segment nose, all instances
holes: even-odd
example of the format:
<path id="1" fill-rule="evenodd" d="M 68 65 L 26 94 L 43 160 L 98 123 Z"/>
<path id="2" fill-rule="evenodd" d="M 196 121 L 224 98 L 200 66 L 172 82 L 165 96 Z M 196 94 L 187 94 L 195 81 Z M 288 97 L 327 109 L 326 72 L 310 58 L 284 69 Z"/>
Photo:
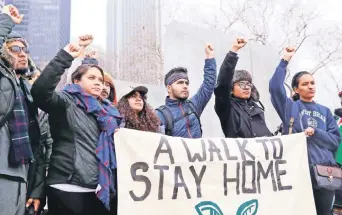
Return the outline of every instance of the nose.
<path id="1" fill-rule="evenodd" d="M 95 79 L 95 84 L 96 86 L 100 86 L 103 85 L 103 82 L 97 79 Z"/>
<path id="2" fill-rule="evenodd" d="M 19 57 L 26 57 L 27 55 L 21 48 L 21 51 L 19 53 Z"/>

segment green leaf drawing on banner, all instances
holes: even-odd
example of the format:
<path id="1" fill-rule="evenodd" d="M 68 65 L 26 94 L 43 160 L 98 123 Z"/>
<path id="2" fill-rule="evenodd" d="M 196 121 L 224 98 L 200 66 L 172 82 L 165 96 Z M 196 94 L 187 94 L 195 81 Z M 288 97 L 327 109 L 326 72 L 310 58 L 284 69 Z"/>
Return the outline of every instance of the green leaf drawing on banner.
<path id="1" fill-rule="evenodd" d="M 244 203 L 238 208 L 236 215 L 256 215 L 258 210 L 258 200 L 254 199 L 255 200 L 251 200 Z"/>
<path id="2" fill-rule="evenodd" d="M 202 211 L 203 212 L 208 211 L 210 215 L 223 215 L 223 213 L 219 206 L 215 203 L 210 201 L 205 201 L 201 202 L 195 206 L 196 212 L 197 210 L 198 215 L 203 215 Z"/>

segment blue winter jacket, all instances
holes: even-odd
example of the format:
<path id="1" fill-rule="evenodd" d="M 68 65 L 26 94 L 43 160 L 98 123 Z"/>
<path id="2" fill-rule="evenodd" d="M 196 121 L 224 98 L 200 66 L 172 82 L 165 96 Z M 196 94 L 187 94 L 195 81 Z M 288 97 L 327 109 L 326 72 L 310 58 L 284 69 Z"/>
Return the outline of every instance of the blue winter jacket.
<path id="1" fill-rule="evenodd" d="M 169 108 L 173 116 L 174 124 L 172 132 L 172 136 L 178 137 L 191 138 L 202 138 L 200 122 L 197 119 L 196 115 L 193 113 L 189 115 L 184 114 L 190 112 L 189 105 L 185 101 L 177 100 L 173 100 L 168 97 L 166 97 L 165 105 Z M 194 106 L 199 117 L 200 117 L 205 107 L 209 101 L 213 93 L 215 87 L 216 81 L 217 75 L 216 77 L 217 71 L 216 61 L 213 57 L 212 59 L 206 59 L 204 69 L 204 80 L 200 88 L 196 94 L 192 97 L 190 99 Z M 166 125 L 165 119 L 163 115 L 158 111 L 155 112 L 159 118 L 164 126 Z"/>

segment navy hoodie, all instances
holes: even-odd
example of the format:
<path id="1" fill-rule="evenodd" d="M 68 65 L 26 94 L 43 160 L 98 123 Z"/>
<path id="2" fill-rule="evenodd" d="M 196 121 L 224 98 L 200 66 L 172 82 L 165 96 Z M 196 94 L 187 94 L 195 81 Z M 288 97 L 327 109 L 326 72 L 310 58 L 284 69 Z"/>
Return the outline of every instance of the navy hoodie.
<path id="1" fill-rule="evenodd" d="M 327 165 L 330 164 L 335 164 L 334 154 L 336 152 L 340 142 L 340 135 L 336 121 L 334 119 L 332 114 L 328 108 L 314 102 L 294 101 L 287 97 L 284 85 L 286 74 L 287 61 L 281 60 L 281 61 L 269 83 L 269 89 L 271 96 L 272 103 L 283 123 L 284 127 L 283 134 L 288 134 L 289 130 L 289 122 L 291 117 L 294 117 L 293 133 L 303 132 L 306 128 L 310 127 L 314 128 L 315 131 L 313 136 L 307 138 L 307 145 L 310 165 L 323 164 Z"/>

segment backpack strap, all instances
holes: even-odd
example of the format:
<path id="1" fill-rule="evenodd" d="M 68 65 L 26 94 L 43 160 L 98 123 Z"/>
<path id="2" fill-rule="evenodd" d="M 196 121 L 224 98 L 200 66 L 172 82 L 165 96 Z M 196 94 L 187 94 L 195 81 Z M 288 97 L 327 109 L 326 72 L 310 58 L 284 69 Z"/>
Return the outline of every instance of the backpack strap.
<path id="1" fill-rule="evenodd" d="M 292 134 L 293 130 L 294 118 L 295 117 L 291 117 L 289 123 L 289 134 Z"/>
<path id="2" fill-rule="evenodd" d="M 201 136 L 203 132 L 202 131 L 202 127 L 201 123 L 200 118 L 196 110 L 195 106 L 191 100 L 186 100 L 185 103 L 187 103 L 192 113 L 194 113 L 198 121 L 198 123 L 199 121 Z M 191 114 L 190 112 L 189 115 Z"/>
<path id="3" fill-rule="evenodd" d="M 169 136 L 172 136 L 172 134 L 174 123 L 173 116 L 170 110 L 167 106 L 163 105 L 156 109 L 156 111 L 159 111 L 163 116 L 165 120 L 165 134 Z"/>
<path id="4" fill-rule="evenodd" d="M 174 119 L 172 114 L 170 110 L 167 106 L 163 105 L 156 109 L 156 111 L 159 111 L 163 116 L 165 120 L 165 134 L 169 136 L 172 136 L 173 131 L 174 123 L 187 116 L 181 116 L 175 119 Z M 202 127 L 201 123 L 200 118 L 192 101 L 190 100 L 186 100 L 185 103 L 188 104 L 188 109 L 189 107 L 190 112 L 187 112 L 186 115 L 194 114 L 198 121 L 199 122 L 201 135 L 202 135 Z"/>

